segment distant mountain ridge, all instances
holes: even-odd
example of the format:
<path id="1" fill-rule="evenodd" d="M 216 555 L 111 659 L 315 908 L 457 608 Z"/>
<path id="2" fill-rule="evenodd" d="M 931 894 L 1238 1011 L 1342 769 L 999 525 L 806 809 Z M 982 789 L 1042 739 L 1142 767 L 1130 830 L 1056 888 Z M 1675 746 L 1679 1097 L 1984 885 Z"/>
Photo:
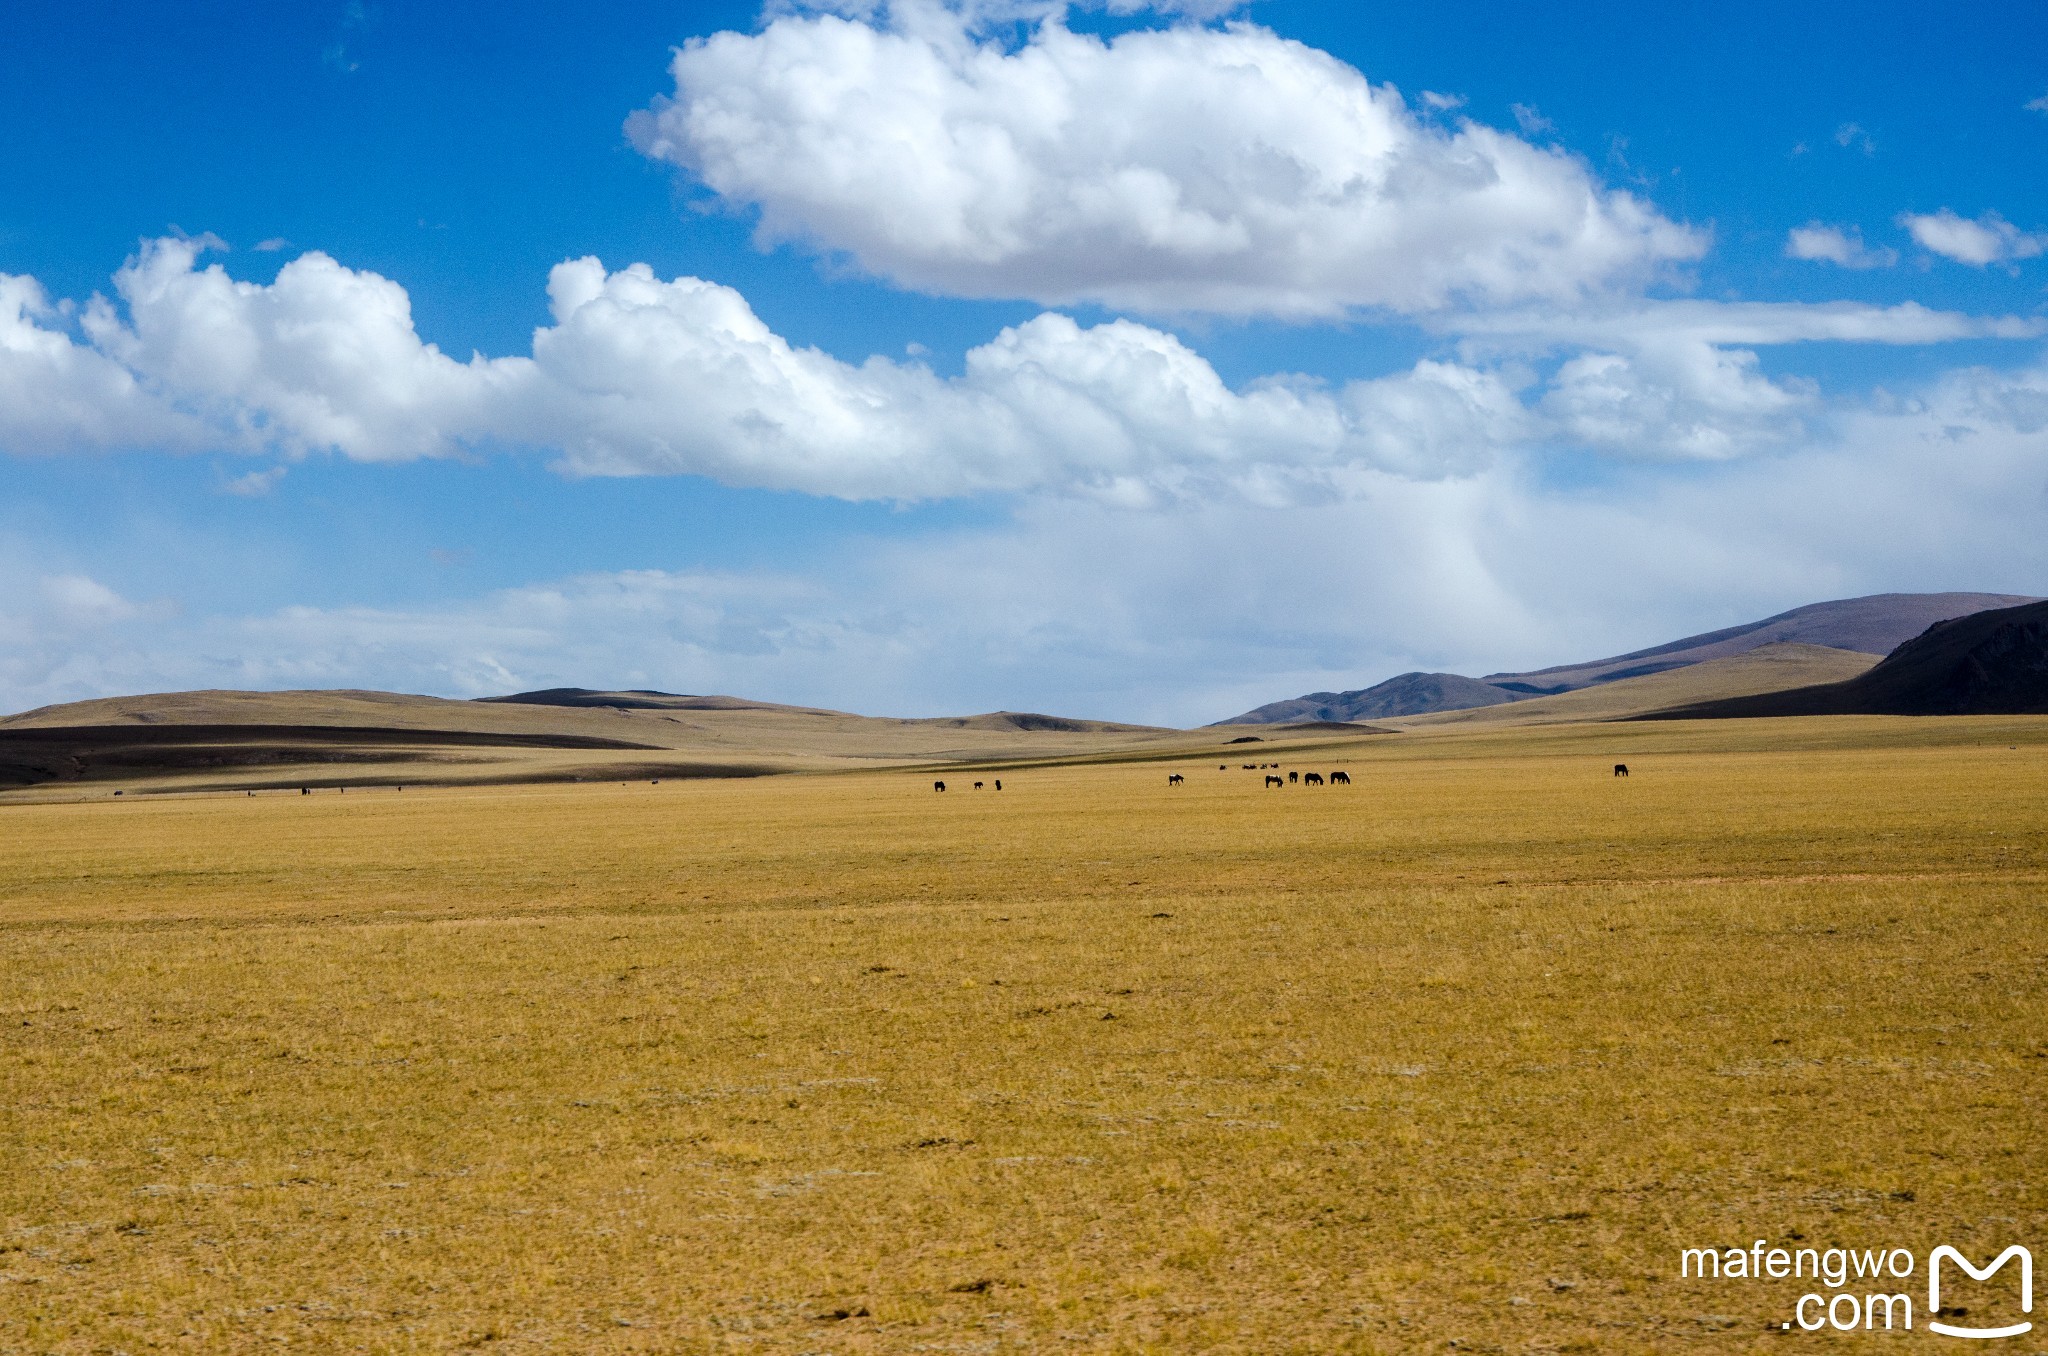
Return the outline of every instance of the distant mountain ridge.
<path id="1" fill-rule="evenodd" d="M 974 730 L 1077 733 L 1157 732 L 1161 727 L 1055 716 L 1040 713 L 1000 711 L 960 717 L 865 718 L 834 710 L 755 701 L 731 696 L 676 694 L 653 690 L 598 690 L 569 687 L 537 690 L 510 695 L 475 699 L 479 703 L 616 711 L 762 712 L 853 719 L 871 719 L 898 724 Z"/>
<path id="2" fill-rule="evenodd" d="M 1876 655 L 1796 642 L 1777 642 L 1735 655 L 1557 693 L 1483 707 L 1433 713 L 1386 722 L 1412 729 L 1474 729 L 1622 720 L 1684 706 L 1843 681 L 1866 672 L 1881 661 Z M 1286 726 L 1289 732 L 1306 727 Z"/>
<path id="3" fill-rule="evenodd" d="M 1607 658 L 1523 672 L 1494 673 L 1480 679 L 1454 674 L 1412 672 L 1352 692 L 1321 692 L 1265 705 L 1217 724 L 1287 724 L 1320 720 L 1369 720 L 1476 708 L 1560 693 L 1734 656 L 1772 644 L 1792 642 L 1883 656 L 1940 622 L 1989 610 L 2009 608 L 2041 601 L 2026 595 L 1952 592 L 1925 594 L 1882 594 L 1806 605 L 1760 620 L 1689 637 Z"/>
<path id="4" fill-rule="evenodd" d="M 1486 675 L 1482 681 L 1516 691 L 1546 694 L 1651 673 L 1742 653 L 1768 644 L 1789 642 L 1884 655 L 1936 623 L 1986 610 L 2011 607 L 2040 600 L 2031 596 L 1978 593 L 1899 594 L 1893 593 L 1811 604 L 1753 622 L 1698 635 L 1605 659 L 1526 672 Z"/>
<path id="5" fill-rule="evenodd" d="M 1935 623 L 1919 636 L 1900 645 L 1877 666 L 1847 681 L 1715 701 L 1648 714 L 1637 719 L 1695 719 L 1847 714 L 1916 715 L 1985 715 L 2048 714 L 2048 600 L 2014 607 L 1986 611 Z"/>
<path id="6" fill-rule="evenodd" d="M 1292 724 L 1334 722 L 1345 723 L 1431 712 L 1467 709 L 1517 701 L 1517 695 L 1487 682 L 1455 674 L 1413 672 L 1397 676 L 1371 688 L 1347 693 L 1319 692 L 1266 706 L 1221 724 Z"/>

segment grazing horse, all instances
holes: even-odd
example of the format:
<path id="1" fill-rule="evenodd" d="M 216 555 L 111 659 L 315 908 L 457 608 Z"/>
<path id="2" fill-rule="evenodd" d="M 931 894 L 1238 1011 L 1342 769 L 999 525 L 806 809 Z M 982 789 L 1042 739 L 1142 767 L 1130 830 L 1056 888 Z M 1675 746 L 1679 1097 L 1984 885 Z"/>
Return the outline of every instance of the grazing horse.
<path id="1" fill-rule="evenodd" d="M 1351 785 L 1351 780 L 1346 772 L 1338 770 L 1332 772 L 1329 776 L 1330 785 Z"/>
<path id="2" fill-rule="evenodd" d="M 943 792 L 947 789 L 944 781 L 935 781 L 933 788 L 935 792 Z"/>
<path id="3" fill-rule="evenodd" d="M 1280 777 L 1273 775 L 1267 775 L 1264 780 L 1265 786 L 1269 788 L 1276 787 L 1284 787 L 1285 783 Z"/>
<path id="4" fill-rule="evenodd" d="M 1618 763 L 1614 765 L 1613 774 L 1616 777 L 1625 777 L 1629 775 L 1629 769 L 1625 763 Z"/>
<path id="5" fill-rule="evenodd" d="M 1176 773 L 1169 774 L 1169 786 L 1178 786 L 1184 784 L 1184 778 L 1182 774 Z"/>
<path id="6" fill-rule="evenodd" d="M 1299 773 L 1295 771 L 1290 771 L 1287 775 L 1289 783 L 1296 783 L 1299 779 Z"/>
<path id="7" fill-rule="evenodd" d="M 1002 790 L 1002 783 L 1000 779 L 996 779 L 994 782 L 994 789 L 999 792 Z"/>
<path id="8" fill-rule="evenodd" d="M 1324 785 L 1324 779 L 1320 773 L 1310 772 L 1304 775 L 1303 780 L 1303 786 L 1314 785 Z"/>

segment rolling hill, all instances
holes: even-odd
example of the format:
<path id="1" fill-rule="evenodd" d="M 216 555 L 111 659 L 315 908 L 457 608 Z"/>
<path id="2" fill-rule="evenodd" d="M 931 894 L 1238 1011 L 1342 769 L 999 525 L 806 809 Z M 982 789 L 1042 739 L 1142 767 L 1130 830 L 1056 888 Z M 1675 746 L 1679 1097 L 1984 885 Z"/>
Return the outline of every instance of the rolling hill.
<path id="1" fill-rule="evenodd" d="M 1262 706 L 1218 724 L 1283 724 L 1309 720 L 1383 719 L 1499 705 L 1641 677 L 1734 656 L 1771 645 L 1791 643 L 1881 656 L 1938 622 L 1978 612 L 2039 601 L 2026 595 L 1954 593 L 1882 594 L 1806 605 L 1757 621 L 1684 638 L 1626 654 L 1531 671 L 1495 673 L 1480 679 L 1445 673 L 1407 673 L 1365 689 L 1343 693 L 1321 692 Z"/>
<path id="2" fill-rule="evenodd" d="M 1395 719 L 1394 724 L 1407 729 L 1478 726 L 1538 725 L 1627 719 L 1670 708 L 1838 681 L 1859 676 L 1880 661 L 1874 655 L 1796 642 L 1778 642 L 1739 654 L 1580 689 L 1504 704 Z"/>
<path id="3" fill-rule="evenodd" d="M 1383 719 L 1424 713 L 1483 707 L 1520 700 L 1518 695 L 1477 679 L 1449 673 L 1410 672 L 1357 692 L 1318 692 L 1271 704 L 1218 724 L 1289 724 Z"/>
<path id="4" fill-rule="evenodd" d="M 891 719 L 718 696 L 560 689 L 472 701 L 358 690 L 265 692 L 199 691 L 103 699 L 48 707 L 0 719 L 0 790 L 65 785 L 86 789 L 239 790 L 727 777 L 871 767 L 947 766 L 1129 754 L 1134 751 L 1218 745 L 1215 735 L 1029 713 L 998 712 L 956 717 Z"/>
<path id="5" fill-rule="evenodd" d="M 1900 645 L 1879 664 L 1847 680 L 1763 693 L 1694 702 L 1639 716 L 1646 719 L 1690 719 L 1852 714 L 1921 715 L 1979 715 L 2048 714 L 2048 602 L 2039 602 L 1937 622 L 1921 635 Z"/>
<path id="6" fill-rule="evenodd" d="M 470 701 L 361 690 L 159 693 L 65 704 L 0 718 L 0 794 L 70 787 L 78 794 L 682 779 L 871 768 L 1005 768 L 1058 762 L 1230 756 L 1232 743 L 1259 742 L 1264 753 L 1327 747 L 1329 739 L 1411 730 L 1639 719 L 1869 712 L 1891 714 L 2048 712 L 2048 602 L 1984 609 L 2002 594 L 1887 595 L 1823 604 L 1606 660 L 1478 680 L 1452 674 L 1412 674 L 1354 693 L 1314 693 L 1193 732 L 1007 710 L 966 716 L 896 719 L 714 695 L 562 687 Z M 1882 660 L 1864 650 L 1929 615 L 1936 618 Z"/>
<path id="7" fill-rule="evenodd" d="M 610 691 L 575 688 L 559 688 L 477 700 L 482 704 L 553 706 L 587 710 L 632 711 L 753 712 L 792 714 L 858 722 L 876 719 L 825 709 L 764 703 L 735 697 L 676 694 L 646 690 Z M 1036 713 L 1002 711 L 973 716 L 894 719 L 881 718 L 882 724 L 899 728 L 963 729 L 1000 732 L 1028 731 L 1099 734 L 1158 734 L 1161 728 L 1123 723 L 1067 718 Z"/>

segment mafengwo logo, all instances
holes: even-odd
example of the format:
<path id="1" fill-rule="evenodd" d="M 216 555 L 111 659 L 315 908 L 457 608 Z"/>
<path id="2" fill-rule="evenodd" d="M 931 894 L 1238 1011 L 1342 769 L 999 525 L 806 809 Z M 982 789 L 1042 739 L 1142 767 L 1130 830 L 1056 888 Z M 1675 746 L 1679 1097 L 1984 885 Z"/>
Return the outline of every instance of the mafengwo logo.
<path id="1" fill-rule="evenodd" d="M 2017 1259 L 2020 1285 L 2020 1311 L 2031 1313 L 2033 1277 L 2031 1252 L 2022 1246 L 2013 1245 L 2000 1254 L 1986 1267 L 1979 1269 L 1953 1247 L 1944 1244 L 1933 1251 L 1928 1262 L 1930 1316 L 1943 1313 L 1941 1294 L 1941 1267 L 1944 1260 L 1952 1260 L 1973 1279 L 1986 1282 L 2007 1263 Z M 2000 1327 L 1966 1327 L 1949 1324 L 1930 1317 L 1929 1329 L 1944 1335 L 1971 1338 L 1996 1338 L 2022 1335 L 2032 1329 L 2031 1321 L 2023 1321 Z"/>
<path id="2" fill-rule="evenodd" d="M 1919 1267 L 1910 1249 L 1785 1249 L 1759 1239 L 1751 1249 L 1681 1249 L 1681 1277 L 1726 1280 L 1810 1279 L 1826 1289 L 1800 1294 L 1780 1328 L 1805 1332 L 1915 1329 L 1915 1295 L 1907 1288 Z M 2012 1244 L 1981 1267 L 1955 1247 L 1943 1244 L 1929 1252 L 1926 1264 L 1926 1308 L 1921 1314 L 1928 1332 L 1968 1340 L 2016 1337 L 2030 1332 L 2033 1301 L 2033 1260 L 2029 1248 Z M 1957 1303 L 1958 1284 L 1968 1292 L 1968 1303 Z"/>

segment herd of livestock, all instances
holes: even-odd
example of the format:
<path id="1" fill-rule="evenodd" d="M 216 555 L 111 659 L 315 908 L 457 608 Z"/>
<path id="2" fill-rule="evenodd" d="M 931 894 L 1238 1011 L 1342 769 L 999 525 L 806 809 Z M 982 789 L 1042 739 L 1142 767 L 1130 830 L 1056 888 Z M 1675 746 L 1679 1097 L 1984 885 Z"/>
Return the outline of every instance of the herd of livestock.
<path id="1" fill-rule="evenodd" d="M 1253 771 L 1265 771 L 1272 769 L 1263 780 L 1266 788 L 1278 788 L 1297 783 L 1307 786 L 1321 786 L 1327 784 L 1323 774 L 1315 772 L 1302 773 L 1298 771 L 1288 771 L 1284 780 L 1277 774 L 1280 764 L 1242 764 L 1242 770 Z M 1341 770 L 1334 770 L 1328 774 L 1327 785 L 1351 785 L 1351 780 L 1347 773 Z M 1168 786 L 1179 786 L 1185 784 L 1184 774 L 1173 773 L 1168 776 Z M 1228 771 L 1228 765 L 1219 764 L 1218 771 Z"/>
<path id="2" fill-rule="evenodd" d="M 1324 775 L 1317 772 L 1288 771 L 1284 780 L 1277 774 L 1280 764 L 1242 764 L 1242 771 L 1269 771 L 1263 780 L 1266 788 L 1275 788 L 1297 783 L 1307 786 L 1321 786 L 1327 784 Z M 1340 769 L 1328 773 L 1327 785 L 1351 785 L 1350 775 Z M 1183 785 L 1186 779 L 1182 773 L 1170 773 L 1167 785 L 1174 787 Z M 935 792 L 943 792 L 947 789 L 944 781 L 934 781 L 933 788 Z M 983 789 L 985 783 L 975 780 L 972 788 L 978 791 Z M 1001 780 L 995 780 L 994 787 L 998 792 L 1002 789 Z M 1219 764 L 1218 771 L 1228 771 L 1228 765 Z"/>

